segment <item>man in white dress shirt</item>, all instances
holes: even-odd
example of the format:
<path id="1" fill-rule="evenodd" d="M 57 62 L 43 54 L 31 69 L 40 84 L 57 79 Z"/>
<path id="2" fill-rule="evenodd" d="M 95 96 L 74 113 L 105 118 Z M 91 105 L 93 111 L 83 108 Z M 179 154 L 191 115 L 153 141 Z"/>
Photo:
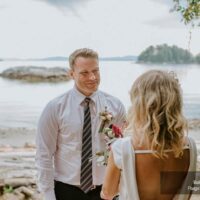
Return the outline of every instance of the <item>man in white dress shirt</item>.
<path id="1" fill-rule="evenodd" d="M 75 84 L 73 88 L 62 95 L 49 102 L 45 108 L 39 120 L 36 142 L 37 149 L 36 154 L 36 164 L 38 171 L 38 185 L 40 189 L 44 194 L 46 200 L 101 200 L 100 196 L 101 186 L 103 182 L 105 167 L 96 165 L 95 153 L 105 149 L 105 142 L 102 135 L 98 131 L 101 121 L 99 113 L 105 111 L 105 108 L 112 114 L 113 118 L 110 123 L 122 126 L 125 120 L 125 109 L 121 102 L 116 98 L 99 90 L 98 87 L 100 82 L 99 63 L 98 54 L 91 49 L 83 48 L 75 51 L 69 56 L 70 72 Z M 91 168 L 92 186 L 87 190 L 82 190 L 81 182 L 82 158 L 82 142 L 83 129 L 85 121 L 85 98 L 89 99 L 88 107 L 91 123 L 89 132 L 91 132 L 91 150 L 93 158 L 91 162 Z"/>

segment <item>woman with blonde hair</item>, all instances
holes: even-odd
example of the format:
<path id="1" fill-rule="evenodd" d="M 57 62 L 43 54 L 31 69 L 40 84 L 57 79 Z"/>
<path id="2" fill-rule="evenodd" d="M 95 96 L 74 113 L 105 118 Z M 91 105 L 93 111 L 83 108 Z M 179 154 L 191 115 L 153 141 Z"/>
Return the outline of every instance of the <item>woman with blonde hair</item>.
<path id="1" fill-rule="evenodd" d="M 106 199 L 112 199 L 118 192 L 121 200 L 173 200 L 171 199 L 185 200 L 190 198 L 195 177 L 197 151 L 194 141 L 186 136 L 187 130 L 187 124 L 182 112 L 183 103 L 182 98 L 181 89 L 177 79 L 171 74 L 163 71 L 155 70 L 150 70 L 138 77 L 131 88 L 130 95 L 132 104 L 128 114 L 128 126 L 124 132 L 130 134 L 130 136 L 117 140 L 112 146 L 105 177 L 101 193 L 101 198 Z"/>

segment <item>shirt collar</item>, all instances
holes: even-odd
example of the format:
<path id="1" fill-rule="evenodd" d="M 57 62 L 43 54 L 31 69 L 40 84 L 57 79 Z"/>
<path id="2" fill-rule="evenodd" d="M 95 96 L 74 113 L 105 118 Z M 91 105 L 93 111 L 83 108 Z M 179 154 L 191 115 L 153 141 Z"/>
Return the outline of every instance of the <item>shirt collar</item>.
<path id="1" fill-rule="evenodd" d="M 86 97 L 86 96 L 79 91 L 75 85 L 74 84 L 73 91 L 75 95 L 75 97 L 79 105 L 82 104 L 82 103 Z M 96 103 L 97 98 L 98 90 L 96 91 L 91 95 L 89 97 L 92 101 L 92 102 Z"/>

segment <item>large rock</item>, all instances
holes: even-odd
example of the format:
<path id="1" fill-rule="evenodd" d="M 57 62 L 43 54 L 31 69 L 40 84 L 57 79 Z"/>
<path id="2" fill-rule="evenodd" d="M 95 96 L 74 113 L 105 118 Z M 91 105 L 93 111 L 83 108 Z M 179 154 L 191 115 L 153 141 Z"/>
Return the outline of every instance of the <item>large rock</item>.
<path id="1" fill-rule="evenodd" d="M 46 67 L 25 66 L 21 66 L 23 67 L 15 67 L 4 70 L 0 75 L 0 76 L 5 78 L 12 79 L 22 80 L 30 82 L 55 82 L 66 81 L 70 79 L 70 77 L 68 74 L 68 69 L 63 68 L 59 67 L 48 68 Z"/>

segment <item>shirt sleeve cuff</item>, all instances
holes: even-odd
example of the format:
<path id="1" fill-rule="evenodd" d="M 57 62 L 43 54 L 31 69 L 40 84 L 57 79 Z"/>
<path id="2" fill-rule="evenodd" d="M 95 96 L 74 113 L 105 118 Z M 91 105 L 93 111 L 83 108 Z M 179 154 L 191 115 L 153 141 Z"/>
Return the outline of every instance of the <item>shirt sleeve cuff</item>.
<path id="1" fill-rule="evenodd" d="M 47 190 L 44 194 L 44 200 L 56 200 L 55 193 L 53 189 L 51 189 Z"/>

